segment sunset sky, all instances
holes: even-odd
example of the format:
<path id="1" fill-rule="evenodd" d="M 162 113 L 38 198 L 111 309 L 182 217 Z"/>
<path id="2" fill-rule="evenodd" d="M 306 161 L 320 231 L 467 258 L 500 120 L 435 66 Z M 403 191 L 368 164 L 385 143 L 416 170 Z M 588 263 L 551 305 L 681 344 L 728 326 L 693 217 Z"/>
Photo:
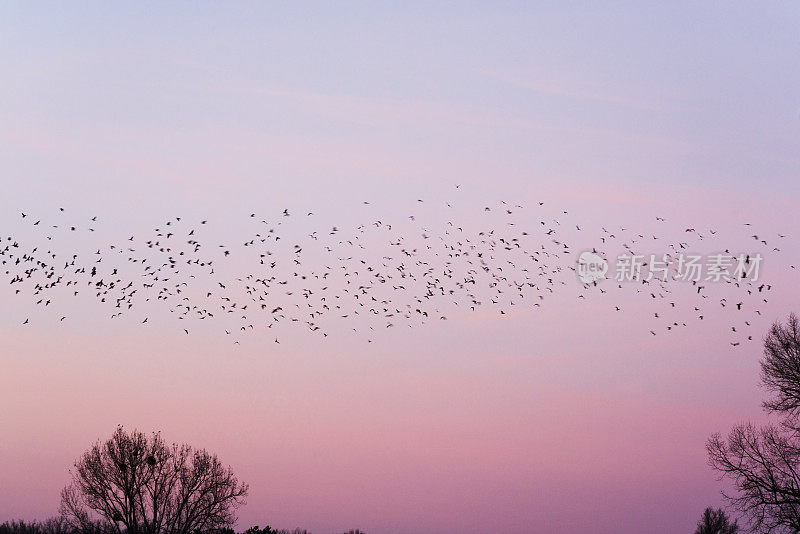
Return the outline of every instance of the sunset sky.
<path id="1" fill-rule="evenodd" d="M 670 533 L 691 531 L 705 507 L 722 505 L 718 476 L 706 465 L 705 440 L 742 420 L 763 420 L 758 373 L 761 339 L 772 322 L 799 311 L 800 163 L 800 4 L 669 3 L 497 2 L 328 3 L 264 2 L 18 2 L 0 4 L 0 236 L 26 242 L 38 239 L 21 212 L 46 221 L 98 219 L 96 238 L 108 243 L 151 232 L 169 218 L 207 219 L 215 240 L 244 241 L 250 214 L 313 213 L 293 232 L 407 219 L 412 212 L 432 227 L 473 225 L 485 206 L 514 202 L 583 228 L 568 234 L 575 252 L 600 246 L 601 228 L 624 228 L 659 237 L 648 252 L 660 253 L 689 227 L 720 232 L 709 250 L 754 251 L 753 231 L 782 249 L 764 257 L 763 274 L 775 287 L 751 324 L 754 342 L 732 347 L 729 316 L 683 317 L 689 325 L 678 333 L 651 335 L 654 305 L 633 290 L 583 299 L 577 277 L 543 306 L 501 315 L 495 310 L 452 310 L 447 321 L 378 331 L 368 341 L 343 323 L 325 339 L 287 327 L 276 345 L 272 333 L 256 333 L 235 346 L 215 329 L 197 327 L 188 336 L 171 321 L 111 320 L 107 308 L 79 298 L 48 314 L 29 297 L 17 295 L 0 271 L 0 519 L 44 519 L 57 513 L 59 494 L 77 457 L 97 440 L 108 438 L 119 424 L 213 451 L 252 487 L 237 526 L 301 527 L 323 534 L 359 527 L 369 533 Z M 515 224 L 537 230 L 540 218 L 521 209 Z M 233 253 L 232 266 L 250 274 L 256 268 Z M 89 246 L 80 238 L 54 246 Z"/>

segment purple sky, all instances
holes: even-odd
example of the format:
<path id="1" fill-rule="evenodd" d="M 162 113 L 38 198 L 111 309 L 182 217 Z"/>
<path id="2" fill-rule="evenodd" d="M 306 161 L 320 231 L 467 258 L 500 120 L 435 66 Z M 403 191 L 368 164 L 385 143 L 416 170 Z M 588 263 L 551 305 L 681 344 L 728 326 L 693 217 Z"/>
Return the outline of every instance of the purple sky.
<path id="1" fill-rule="evenodd" d="M 420 3 L 400 8 L 390 3 L 320 5 L 292 3 L 82 4 L 21 3 L 0 5 L 0 235 L 32 239 L 18 212 L 46 219 L 98 217 L 99 238 L 111 241 L 150 231 L 172 216 L 208 220 L 220 239 L 244 234 L 249 213 L 315 212 L 313 225 L 348 228 L 376 220 L 403 221 L 410 212 L 432 225 L 473 224 L 484 206 L 504 201 L 542 207 L 551 218 L 565 210 L 585 231 L 569 235 L 577 251 L 598 246 L 602 227 L 660 233 L 653 254 L 690 227 L 720 231 L 719 243 L 749 253 L 749 223 L 783 250 L 764 259 L 764 271 L 776 288 L 751 326 L 755 342 L 732 348 L 727 317 L 692 322 L 678 334 L 651 336 L 653 305 L 630 291 L 582 300 L 577 280 L 544 306 L 502 316 L 492 310 L 452 312 L 448 321 L 377 333 L 371 343 L 343 328 L 324 340 L 288 329 L 277 346 L 269 333 L 258 333 L 235 346 L 209 329 L 187 336 L 170 322 L 113 321 L 91 301 L 76 301 L 66 325 L 0 286 L 0 520 L 53 516 L 72 461 L 96 440 L 109 437 L 118 423 L 214 451 L 252 486 L 238 526 L 304 527 L 321 534 L 359 527 L 370 533 L 689 533 L 706 506 L 721 504 L 717 477 L 706 465 L 705 438 L 742 420 L 761 419 L 758 381 L 759 340 L 771 322 L 799 309 L 797 299 L 800 182 L 800 79 L 797 5 L 675 4 L 645 8 L 634 4 L 545 3 L 534 9 L 521 3 Z M 517 225 L 536 228 L 539 216 L 524 210 Z"/>

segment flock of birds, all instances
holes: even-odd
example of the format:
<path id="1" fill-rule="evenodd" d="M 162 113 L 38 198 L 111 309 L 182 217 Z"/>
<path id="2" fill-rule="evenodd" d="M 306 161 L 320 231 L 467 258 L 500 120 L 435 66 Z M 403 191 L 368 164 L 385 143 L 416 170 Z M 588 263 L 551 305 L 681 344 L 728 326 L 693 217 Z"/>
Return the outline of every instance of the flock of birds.
<path id="1" fill-rule="evenodd" d="M 581 251 L 570 244 L 587 232 L 581 225 L 571 221 L 567 210 L 548 211 L 542 201 L 530 206 L 503 202 L 481 207 L 471 218 L 460 222 L 446 212 L 452 205 L 437 207 L 437 223 L 424 223 L 418 213 L 393 222 L 375 218 L 347 229 L 336 226 L 300 233 L 292 225 L 299 218 L 298 229 L 314 219 L 314 213 L 295 214 L 287 208 L 271 217 L 248 213 L 236 225 L 248 230 L 238 239 L 214 244 L 209 221 L 173 217 L 144 235 L 129 235 L 114 243 L 97 244 L 92 238 L 100 222 L 94 217 L 77 220 L 62 208 L 47 221 L 27 212 L 20 215 L 28 246 L 20 238 L 0 235 L 0 263 L 15 295 L 32 299 L 30 303 L 51 310 L 60 299 L 89 297 L 107 307 L 110 319 L 152 324 L 166 309 L 179 320 L 186 335 L 201 323 L 218 322 L 220 331 L 238 343 L 242 335 L 259 329 L 275 329 L 274 343 L 280 343 L 279 326 L 292 323 L 325 338 L 345 321 L 371 343 L 376 329 L 418 325 L 446 320 L 450 314 L 485 311 L 500 315 L 539 308 L 550 298 L 573 291 L 579 301 L 623 291 L 642 297 L 654 305 L 652 336 L 677 331 L 691 320 L 702 320 L 717 312 L 732 312 L 731 346 L 754 339 L 748 328 L 773 289 L 769 281 L 731 278 L 717 283 L 677 281 L 674 276 L 622 283 L 612 279 L 586 284 L 577 279 L 576 260 Z M 672 258 L 701 246 L 712 247 L 718 231 L 681 228 L 674 239 L 621 227 L 613 229 L 602 228 L 595 252 L 612 259 L 619 253 L 647 255 L 658 247 Z M 752 232 L 753 253 L 776 254 L 785 235 L 768 238 Z M 76 236 L 82 250 L 64 250 L 58 244 Z M 623 312 L 621 305 L 610 302 L 609 312 Z M 668 224 L 664 217 L 655 217 L 654 225 Z M 59 313 L 58 323 L 69 318 Z M 30 316 L 20 322 L 29 325 Z"/>

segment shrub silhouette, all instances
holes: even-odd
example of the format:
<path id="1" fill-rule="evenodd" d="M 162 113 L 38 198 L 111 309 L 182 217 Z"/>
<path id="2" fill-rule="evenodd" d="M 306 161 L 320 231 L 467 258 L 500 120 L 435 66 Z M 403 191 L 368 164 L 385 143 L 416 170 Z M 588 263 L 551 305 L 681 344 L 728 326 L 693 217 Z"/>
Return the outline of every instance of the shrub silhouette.
<path id="1" fill-rule="evenodd" d="M 726 513 L 721 509 L 715 510 L 709 507 L 705 509 L 703 515 L 698 523 L 695 534 L 738 534 L 739 530 L 738 521 L 731 523 Z"/>

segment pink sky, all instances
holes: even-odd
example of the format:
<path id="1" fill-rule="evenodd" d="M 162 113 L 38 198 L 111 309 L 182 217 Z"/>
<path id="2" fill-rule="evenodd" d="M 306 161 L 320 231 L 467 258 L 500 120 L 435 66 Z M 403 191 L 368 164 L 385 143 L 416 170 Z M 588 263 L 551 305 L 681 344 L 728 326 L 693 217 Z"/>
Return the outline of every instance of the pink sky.
<path id="1" fill-rule="evenodd" d="M 238 239 L 248 213 L 314 212 L 321 227 L 405 219 L 412 208 L 434 226 L 450 219 L 470 225 L 483 206 L 506 200 L 562 212 L 587 230 L 571 237 L 576 251 L 597 246 L 601 226 L 626 227 L 678 240 L 683 227 L 718 228 L 727 244 L 747 250 L 747 221 L 772 240 L 785 233 L 781 253 L 765 258 L 764 269 L 776 288 L 752 329 L 758 340 L 771 322 L 796 311 L 800 232 L 797 146 L 800 136 L 795 9 L 683 7 L 461 7 L 420 4 L 401 10 L 385 5 L 307 6 L 200 3 L 190 13 L 185 6 L 48 7 L 21 4 L 0 7 L 0 63 L 7 75 L 0 91 L 0 235 L 28 239 L 19 211 L 55 219 L 58 205 L 79 217 L 99 216 L 102 237 L 113 241 L 151 230 L 169 217 L 208 218 L 222 238 Z M 235 347 L 210 329 L 187 336 L 170 323 L 118 322 L 85 300 L 75 305 L 67 327 L 0 286 L 0 521 L 54 516 L 72 462 L 97 439 L 106 439 L 118 423 L 214 451 L 252 487 L 238 526 L 302 527 L 321 534 L 359 527 L 370 534 L 515 532 L 689 533 L 705 507 L 720 505 L 720 484 L 706 464 L 704 444 L 708 436 L 745 419 L 761 419 L 757 342 L 732 348 L 727 317 L 712 317 L 675 335 L 650 336 L 652 304 L 628 292 L 580 301 L 578 281 L 539 309 L 501 316 L 494 311 L 452 313 L 447 321 L 378 333 L 372 343 L 343 329 L 323 340 L 288 329 L 277 346 L 269 333 L 256 333 Z M 525 211 L 519 222 L 535 228 L 539 219 Z M 654 221 L 655 214 L 669 219 L 669 232 Z M 440 208 L 446 200 L 457 204 L 450 213 Z M 22 329 L 21 317 L 37 318 Z"/>

